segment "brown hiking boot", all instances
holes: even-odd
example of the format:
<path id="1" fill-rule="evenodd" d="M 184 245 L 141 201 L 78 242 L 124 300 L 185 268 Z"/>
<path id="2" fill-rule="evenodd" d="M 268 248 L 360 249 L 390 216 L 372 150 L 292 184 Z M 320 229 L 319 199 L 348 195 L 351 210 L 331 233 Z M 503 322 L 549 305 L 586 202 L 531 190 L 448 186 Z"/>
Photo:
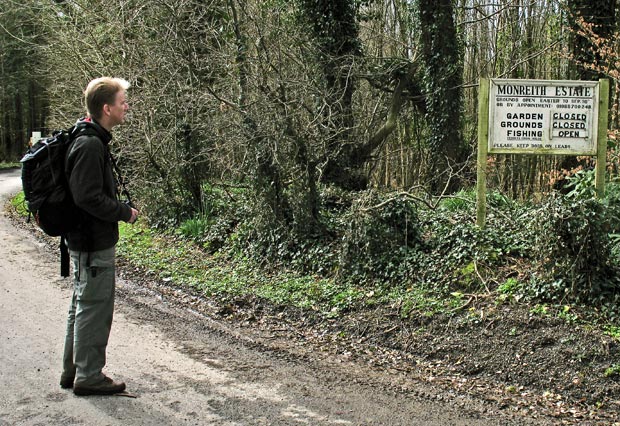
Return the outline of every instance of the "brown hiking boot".
<path id="1" fill-rule="evenodd" d="M 100 382 L 96 384 L 92 385 L 82 385 L 78 384 L 74 385 L 73 392 L 74 394 L 79 396 L 94 395 L 110 395 L 123 392 L 126 387 L 125 383 L 121 382 L 115 382 L 110 378 L 104 375 L 104 379 Z"/>

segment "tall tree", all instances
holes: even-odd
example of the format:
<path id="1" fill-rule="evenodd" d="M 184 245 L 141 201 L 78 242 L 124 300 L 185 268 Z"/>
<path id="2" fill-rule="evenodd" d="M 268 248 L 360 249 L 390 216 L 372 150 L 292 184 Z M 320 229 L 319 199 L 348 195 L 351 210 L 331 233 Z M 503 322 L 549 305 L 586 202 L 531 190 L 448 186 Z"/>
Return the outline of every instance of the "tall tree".
<path id="1" fill-rule="evenodd" d="M 322 111 L 322 127 L 329 130 L 323 135 L 325 140 L 319 162 L 322 166 L 322 178 L 324 182 L 335 184 L 343 188 L 356 190 L 366 188 L 368 181 L 368 163 L 379 148 L 396 129 L 398 117 L 405 104 L 412 103 L 418 107 L 421 92 L 417 79 L 418 66 L 407 57 L 394 57 L 393 51 L 402 51 L 397 47 L 387 47 L 389 57 L 383 57 L 384 52 L 377 52 L 380 57 L 372 59 L 364 55 L 359 30 L 358 9 L 360 2 L 352 0 L 327 1 L 323 0 L 300 0 L 303 13 L 311 29 L 311 37 L 316 47 L 315 52 L 321 74 L 319 79 L 313 75 L 314 80 L 322 81 L 318 89 L 323 95 L 317 109 Z M 364 110 L 355 110 L 354 95 L 365 96 L 358 93 L 362 78 L 378 91 L 379 98 L 389 96 L 387 103 L 377 101 L 375 112 L 379 111 L 384 122 L 367 122 L 365 118 L 355 116 Z M 395 14 L 400 7 L 395 4 L 394 8 Z M 370 5 L 376 2 L 361 2 Z"/>
<path id="2" fill-rule="evenodd" d="M 352 176 L 348 173 L 351 169 L 350 158 L 355 149 L 351 148 L 354 122 L 353 111 L 353 95 L 356 89 L 356 80 L 352 73 L 355 58 L 361 56 L 361 48 L 354 1 L 350 0 L 301 0 L 301 8 L 310 26 L 312 35 L 317 47 L 316 54 L 322 73 L 324 103 L 322 120 L 327 130 L 325 148 L 325 165 L 323 173 L 324 180 L 336 183 L 346 187 L 365 187 L 362 176 Z"/>
<path id="3" fill-rule="evenodd" d="M 431 161 L 429 171 L 431 175 L 431 189 L 436 193 L 446 188 L 450 193 L 460 187 L 460 179 L 453 172 L 466 160 L 468 152 L 461 135 L 461 119 L 463 72 L 462 52 L 455 27 L 452 0 L 419 0 L 419 14 L 422 50 L 425 67 L 425 80 L 427 115 L 431 131 L 430 141 Z"/>
<path id="4" fill-rule="evenodd" d="M 8 0 L 0 0 L 0 161 L 15 161 L 21 156 L 32 131 L 46 131 L 43 128 L 47 109 L 46 95 L 44 87 L 46 76 L 42 73 L 40 49 L 43 40 L 38 31 L 37 11 L 26 5 L 12 2 Z"/>
<path id="5" fill-rule="evenodd" d="M 246 0 L 230 0 L 229 5 L 232 12 L 236 47 L 237 45 L 236 65 L 238 69 L 238 89 L 239 93 L 237 105 L 241 116 L 241 124 L 242 134 L 247 144 L 251 159 L 253 179 L 253 188 L 258 199 L 262 203 L 259 210 L 268 226 L 274 228 L 289 220 L 290 208 L 287 199 L 284 194 L 282 170 L 275 157 L 276 153 L 271 147 L 269 135 L 261 128 L 257 115 L 250 104 L 252 93 L 252 73 L 249 55 L 250 51 L 250 36 L 247 29 L 247 22 L 250 16 Z"/>

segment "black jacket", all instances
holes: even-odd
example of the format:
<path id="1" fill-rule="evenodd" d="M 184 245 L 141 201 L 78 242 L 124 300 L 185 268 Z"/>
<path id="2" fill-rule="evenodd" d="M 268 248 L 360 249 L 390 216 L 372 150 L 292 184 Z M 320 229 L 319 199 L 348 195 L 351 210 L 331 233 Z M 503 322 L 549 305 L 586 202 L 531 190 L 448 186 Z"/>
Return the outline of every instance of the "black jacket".
<path id="1" fill-rule="evenodd" d="M 85 213 L 79 229 L 68 234 L 67 238 L 69 249 L 79 251 L 96 251 L 111 248 L 117 243 L 119 237 L 118 226 L 118 220 L 128 221 L 131 217 L 131 208 L 117 199 L 117 190 L 108 145 L 112 137 L 110 133 L 90 118 L 78 120 L 76 124 L 76 131 L 84 134 L 75 138 L 67 152 L 66 170 L 72 195 L 75 203 Z"/>

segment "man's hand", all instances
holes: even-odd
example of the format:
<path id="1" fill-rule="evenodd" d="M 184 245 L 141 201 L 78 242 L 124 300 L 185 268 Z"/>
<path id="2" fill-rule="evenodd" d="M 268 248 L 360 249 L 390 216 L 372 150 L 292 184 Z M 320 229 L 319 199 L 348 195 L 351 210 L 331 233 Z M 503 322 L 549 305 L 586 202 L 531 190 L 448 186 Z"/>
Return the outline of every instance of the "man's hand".
<path id="1" fill-rule="evenodd" d="M 131 217 L 128 222 L 128 223 L 133 224 L 137 220 L 139 213 L 139 212 L 137 209 L 133 208 L 131 208 Z"/>

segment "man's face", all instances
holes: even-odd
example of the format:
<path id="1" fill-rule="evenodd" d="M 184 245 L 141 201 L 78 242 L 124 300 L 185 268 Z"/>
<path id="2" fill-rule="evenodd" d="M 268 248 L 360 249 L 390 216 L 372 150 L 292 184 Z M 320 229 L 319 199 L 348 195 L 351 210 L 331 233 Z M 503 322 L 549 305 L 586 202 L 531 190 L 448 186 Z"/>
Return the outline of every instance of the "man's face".
<path id="1" fill-rule="evenodd" d="M 109 115 L 111 127 L 124 123 L 126 114 L 129 108 L 126 98 L 126 91 L 119 91 L 116 95 L 114 104 L 109 105 Z"/>

